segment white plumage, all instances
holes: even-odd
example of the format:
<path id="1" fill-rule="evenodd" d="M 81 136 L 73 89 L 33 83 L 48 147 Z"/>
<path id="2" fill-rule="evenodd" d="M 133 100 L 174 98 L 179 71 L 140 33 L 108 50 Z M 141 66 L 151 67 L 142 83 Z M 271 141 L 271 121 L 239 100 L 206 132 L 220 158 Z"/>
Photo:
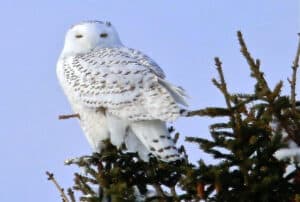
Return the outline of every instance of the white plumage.
<path id="1" fill-rule="evenodd" d="M 153 60 L 139 51 L 124 47 L 121 42 L 116 31 L 110 23 L 106 23 L 99 21 L 90 21 L 75 25 L 67 32 L 64 47 L 57 64 L 57 72 L 58 78 L 63 89 L 70 102 L 74 112 L 80 114 L 80 124 L 88 140 L 94 151 L 100 152 L 101 148 L 102 140 L 110 138 L 111 142 L 118 147 L 124 143 L 129 151 L 138 152 L 142 159 L 147 160 L 149 152 L 164 161 L 171 161 L 179 158 L 178 152 L 168 132 L 165 122 L 176 120 L 181 114 L 181 107 L 177 104 L 187 105 L 185 99 L 186 95 L 183 89 L 167 82 L 163 71 Z"/>

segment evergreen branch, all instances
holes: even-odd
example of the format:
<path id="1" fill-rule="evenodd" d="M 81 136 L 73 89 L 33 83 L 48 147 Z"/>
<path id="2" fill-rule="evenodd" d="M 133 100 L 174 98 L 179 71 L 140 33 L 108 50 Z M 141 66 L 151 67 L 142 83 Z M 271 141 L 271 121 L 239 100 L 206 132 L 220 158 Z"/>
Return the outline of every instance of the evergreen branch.
<path id="1" fill-rule="evenodd" d="M 252 94 L 240 93 L 235 93 L 237 94 L 232 94 L 233 96 L 238 97 L 242 99 L 254 99 L 252 98 L 256 96 Z"/>
<path id="2" fill-rule="evenodd" d="M 175 133 L 175 135 L 173 139 L 173 142 L 176 144 L 179 138 L 180 134 L 179 133 Z"/>
<path id="3" fill-rule="evenodd" d="M 214 130 L 221 129 L 221 128 L 224 129 L 231 129 L 231 125 L 227 123 L 214 123 L 216 124 L 211 124 L 209 128 L 214 131 Z"/>
<path id="4" fill-rule="evenodd" d="M 152 185 L 156 191 L 157 195 L 158 195 L 159 199 L 160 202 L 164 202 L 165 195 L 160 185 L 156 183 L 155 183 Z"/>
<path id="5" fill-rule="evenodd" d="M 215 79 L 211 80 L 214 84 L 216 86 L 220 89 L 224 96 L 227 107 L 229 112 L 228 116 L 230 116 L 230 118 L 232 125 L 233 130 L 237 133 L 235 134 L 239 134 L 240 127 L 241 121 L 241 117 L 238 110 L 239 110 L 241 106 L 236 105 L 238 104 L 237 99 L 233 100 L 233 101 L 236 106 L 233 108 L 231 104 L 231 100 L 235 97 L 232 97 L 228 91 L 226 82 L 225 81 L 224 75 L 222 67 L 222 64 L 219 58 L 217 56 L 215 59 L 215 65 L 216 65 L 219 76 L 220 82 L 216 82 L 218 81 Z"/>
<path id="6" fill-rule="evenodd" d="M 293 62 L 292 68 L 293 72 L 292 75 L 292 79 L 290 80 L 289 78 L 288 80 L 291 86 L 291 99 L 292 111 L 295 112 L 296 110 L 296 84 L 297 74 L 297 70 L 299 66 L 300 49 L 300 33 L 298 33 L 299 40 L 296 54 L 295 58 Z"/>
<path id="7" fill-rule="evenodd" d="M 222 93 L 225 98 L 227 107 L 211 107 L 187 112 L 187 116 L 204 116 L 221 118 L 229 116 L 230 120 L 210 125 L 210 132 L 211 138 L 186 137 L 185 141 L 195 143 L 207 154 L 211 155 L 218 161 L 211 164 L 206 164 L 199 157 L 196 165 L 188 162 L 188 156 L 183 145 L 177 150 L 186 157 L 184 160 L 166 163 L 159 160 L 152 155 L 147 163 L 139 158 L 138 153 L 131 153 L 115 147 L 108 141 L 104 141 L 100 153 L 73 159 L 66 161 L 67 165 L 74 164 L 84 170 L 86 175 L 75 174 L 73 189 L 68 189 L 68 196 L 63 195 L 65 191 L 55 182 L 64 202 L 75 202 L 75 197 L 73 191 L 78 191 L 82 196 L 78 199 L 90 202 L 146 201 L 161 202 L 174 201 L 197 201 L 202 200 L 211 201 L 276 201 L 289 202 L 296 197 L 299 192 L 300 174 L 299 167 L 296 172 L 286 176 L 285 168 L 293 163 L 289 161 L 282 161 L 275 158 L 274 154 L 284 146 L 283 134 L 288 133 L 288 140 L 294 140 L 294 135 L 298 135 L 300 130 L 299 123 L 300 115 L 298 111 L 294 114 L 290 112 L 293 104 L 297 100 L 291 101 L 296 87 L 296 71 L 299 64 L 300 40 L 296 58 L 293 64 L 293 74 L 291 78 L 291 97 L 280 95 L 283 83 L 279 82 L 274 89 L 270 90 L 263 74 L 260 70 L 260 61 L 253 59 L 248 51 L 241 33 L 238 31 L 238 37 L 241 47 L 241 51 L 245 57 L 251 69 L 251 76 L 256 79 L 255 90 L 253 94 L 238 93 L 232 94 L 228 92 L 220 59 L 214 58 L 219 76 L 218 80 L 213 79 L 213 83 Z M 79 115 L 66 115 L 62 118 L 79 118 Z M 171 141 L 177 142 L 180 133 L 176 133 Z M 169 128 L 170 133 L 174 132 L 174 128 Z M 54 176 L 49 173 L 49 180 Z"/>
<path id="8" fill-rule="evenodd" d="M 229 160 L 233 160 L 236 158 L 231 154 L 224 154 L 221 152 L 214 149 L 209 149 L 205 150 L 206 152 L 213 155 L 215 159 L 219 159 L 220 158 Z M 222 147 L 219 145 L 218 145 L 218 146 Z"/>
<path id="9" fill-rule="evenodd" d="M 216 79 L 213 79 L 213 83 L 219 88 L 224 95 L 225 97 L 226 104 L 229 110 L 231 110 L 230 95 L 227 89 L 227 84 L 226 84 L 222 68 L 222 64 L 219 58 L 217 57 L 215 57 L 215 64 L 217 68 L 218 73 L 220 78 L 220 83 L 217 82 Z"/>
<path id="10" fill-rule="evenodd" d="M 71 201 L 69 202 L 76 202 L 75 196 L 73 191 L 70 187 L 67 192 L 69 197 Z"/>
<path id="11" fill-rule="evenodd" d="M 184 146 L 182 144 L 181 148 L 180 146 L 178 150 L 180 154 L 183 154 L 184 159 L 188 160 L 186 159 L 188 159 L 188 155 L 186 151 Z"/>
<path id="12" fill-rule="evenodd" d="M 145 202 L 167 202 L 172 201 L 174 200 L 170 197 L 165 197 L 157 196 L 154 196 L 146 198 Z"/>
<path id="13" fill-rule="evenodd" d="M 206 149 L 205 150 L 209 149 L 215 146 L 216 145 L 215 142 L 202 138 L 196 137 L 187 137 L 186 136 L 185 141 L 190 142 L 194 142 L 198 144 L 200 145 L 198 146 L 204 146 L 204 144 Z"/>
<path id="14" fill-rule="evenodd" d="M 76 158 L 66 159 L 64 162 L 65 165 L 69 165 L 74 164 L 78 165 L 80 167 L 84 167 L 89 165 L 93 163 L 94 159 L 93 160 L 93 156 L 89 156 L 85 155 L 86 156 L 82 156 L 78 158 Z"/>
<path id="15" fill-rule="evenodd" d="M 248 50 L 248 49 L 242 35 L 241 31 L 238 31 L 237 33 L 238 39 L 241 49 L 242 54 L 243 54 L 246 59 L 246 60 L 249 65 L 252 72 L 251 76 L 257 79 L 258 85 L 258 89 L 256 90 L 261 90 L 268 94 L 270 93 L 270 90 L 264 76 L 263 72 L 260 71 L 260 62 L 257 58 L 256 62 L 252 57 Z"/>
<path id="16" fill-rule="evenodd" d="M 277 96 L 278 97 L 279 97 L 283 86 L 283 82 L 281 81 L 279 81 L 274 88 L 274 90 L 272 92 L 271 98 L 270 98 L 272 101 L 273 102 Z"/>
<path id="17" fill-rule="evenodd" d="M 231 138 L 236 136 L 231 132 L 226 131 L 222 131 L 218 130 L 219 131 L 211 131 L 212 138 L 213 136 L 215 140 L 216 137 L 224 136 L 227 137 L 231 137 Z"/>
<path id="18" fill-rule="evenodd" d="M 171 193 L 174 199 L 177 199 L 174 201 L 178 201 L 177 196 L 178 198 L 177 193 L 175 187 L 176 186 L 172 186 L 171 189 L 170 187 Z"/>
<path id="19" fill-rule="evenodd" d="M 88 184 L 85 178 L 79 174 L 77 173 L 75 173 L 75 182 L 80 190 L 86 195 L 89 194 L 94 195 L 96 194 Z"/>
<path id="20" fill-rule="evenodd" d="M 63 202 L 70 202 L 64 191 L 63 187 L 62 189 L 61 187 L 58 183 L 54 177 L 54 174 L 47 171 L 46 172 L 47 177 L 48 175 L 48 180 L 53 182 L 53 183 L 57 189 L 59 191 Z"/>
<path id="21" fill-rule="evenodd" d="M 189 117 L 192 116 L 208 116 L 212 117 L 221 116 L 230 116 L 230 114 L 231 114 L 229 110 L 225 108 L 213 107 L 208 107 L 208 108 L 196 110 L 194 111 L 189 111 L 187 116 Z"/>

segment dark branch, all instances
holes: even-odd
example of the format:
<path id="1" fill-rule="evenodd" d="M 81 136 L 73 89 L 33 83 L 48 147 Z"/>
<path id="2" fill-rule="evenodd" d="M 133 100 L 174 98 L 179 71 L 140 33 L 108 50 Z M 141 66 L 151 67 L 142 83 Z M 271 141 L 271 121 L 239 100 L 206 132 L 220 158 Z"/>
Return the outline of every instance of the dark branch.
<path id="1" fill-rule="evenodd" d="M 299 66 L 300 49 L 300 33 L 298 33 L 299 39 L 297 50 L 295 58 L 293 62 L 292 69 L 293 71 L 291 81 L 289 78 L 288 80 L 291 85 L 291 103 L 293 111 L 294 113 L 296 109 L 296 82 L 297 74 L 297 70 Z"/>
<path id="2" fill-rule="evenodd" d="M 58 183 L 54 177 L 54 174 L 47 171 L 46 172 L 47 177 L 48 175 L 48 180 L 53 182 L 53 183 L 56 187 L 60 193 L 62 198 L 63 202 L 70 202 L 68 198 L 64 192 L 64 189 L 62 188 L 61 187 Z"/>
<path id="3" fill-rule="evenodd" d="M 215 59 L 215 64 L 217 68 L 218 73 L 220 78 L 220 83 L 219 83 L 215 80 L 213 80 L 213 81 L 217 87 L 221 90 L 225 97 L 226 104 L 229 110 L 232 108 L 231 105 L 230 101 L 230 97 L 229 93 L 227 89 L 227 84 L 226 84 L 222 68 L 222 64 L 219 58 L 217 56 Z"/>
<path id="4" fill-rule="evenodd" d="M 80 119 L 80 116 L 77 112 L 77 114 L 63 115 L 59 115 L 58 119 L 61 120 L 73 118 L 77 118 Z"/>

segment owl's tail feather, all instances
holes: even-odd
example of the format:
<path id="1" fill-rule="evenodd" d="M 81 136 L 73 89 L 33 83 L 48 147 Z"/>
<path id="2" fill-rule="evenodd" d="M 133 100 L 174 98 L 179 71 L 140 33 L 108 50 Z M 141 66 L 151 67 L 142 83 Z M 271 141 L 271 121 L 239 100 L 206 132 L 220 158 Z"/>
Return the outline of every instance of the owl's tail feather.
<path id="1" fill-rule="evenodd" d="M 133 132 L 129 126 L 129 122 L 125 120 L 119 118 L 111 114 L 107 113 L 106 115 L 107 119 L 107 125 L 109 130 L 110 140 L 112 144 L 118 148 L 120 148 L 121 147 L 123 143 L 125 143 L 127 151 L 128 152 L 137 152 L 142 160 L 147 161 L 149 160 L 149 152 L 147 148 L 144 145 L 137 137 Z"/>
<path id="2" fill-rule="evenodd" d="M 166 162 L 169 162 L 181 159 L 181 157 L 175 145 L 175 144 L 168 131 L 165 123 L 159 120 L 148 120 L 146 121 L 137 121 L 130 124 L 130 127 L 132 131 L 137 137 L 152 154 L 159 159 Z"/>
<path id="3" fill-rule="evenodd" d="M 176 86 L 164 80 L 159 78 L 159 83 L 167 89 L 176 102 L 185 106 L 188 106 L 187 100 L 185 99 L 189 97 L 186 92 L 182 87 Z"/>
<path id="4" fill-rule="evenodd" d="M 137 152 L 139 156 L 143 161 L 148 162 L 149 160 L 149 156 L 150 152 L 149 151 L 144 145 L 137 137 L 134 133 L 131 128 L 129 128 L 126 133 L 124 142 L 125 142 L 126 147 L 128 152 Z"/>

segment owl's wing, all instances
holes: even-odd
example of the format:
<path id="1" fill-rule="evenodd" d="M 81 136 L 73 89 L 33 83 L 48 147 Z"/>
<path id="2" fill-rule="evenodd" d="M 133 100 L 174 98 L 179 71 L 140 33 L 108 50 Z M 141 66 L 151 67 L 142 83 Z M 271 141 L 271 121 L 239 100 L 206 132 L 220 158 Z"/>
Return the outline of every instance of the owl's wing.
<path id="1" fill-rule="evenodd" d="M 120 117 L 132 120 L 146 120 L 159 119 L 165 121 L 171 121 L 176 119 L 180 114 L 180 108 L 176 102 L 184 104 L 184 90 L 177 88 L 163 80 L 164 75 L 162 71 L 152 60 L 140 53 L 132 49 L 124 48 L 96 48 L 88 53 L 63 59 L 63 72 L 65 81 L 69 89 L 74 92 L 74 96 L 86 106 L 95 108 L 102 107 L 108 110 L 108 112 Z"/>
<path id="2" fill-rule="evenodd" d="M 130 48 L 122 47 L 122 52 L 127 53 L 133 58 L 134 58 L 142 65 L 149 68 L 154 73 L 159 77 L 164 79 L 165 78 L 165 74 L 164 72 L 156 62 L 146 55 L 139 51 L 135 49 Z"/>

